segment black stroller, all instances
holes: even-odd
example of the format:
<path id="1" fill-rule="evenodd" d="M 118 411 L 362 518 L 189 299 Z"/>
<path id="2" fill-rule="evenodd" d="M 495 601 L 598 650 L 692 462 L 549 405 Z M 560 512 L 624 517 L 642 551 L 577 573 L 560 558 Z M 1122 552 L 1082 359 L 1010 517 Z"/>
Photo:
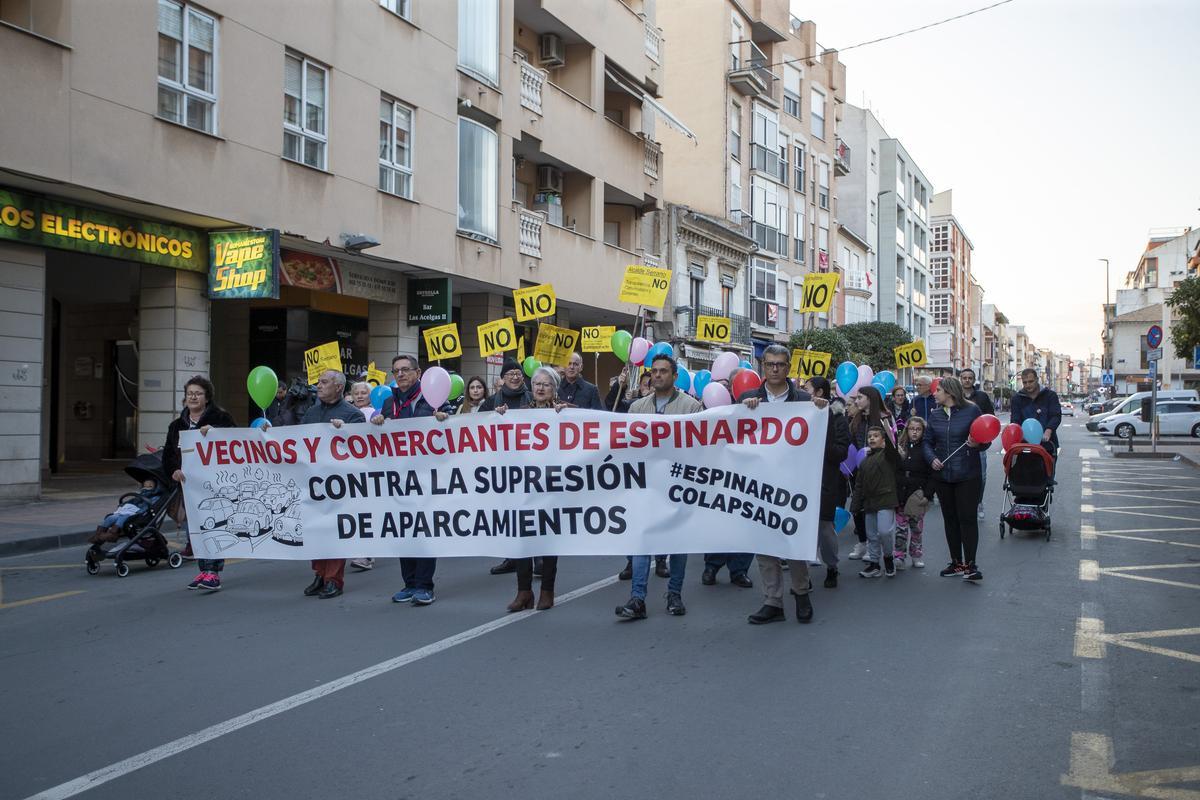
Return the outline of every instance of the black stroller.
<path id="1" fill-rule="evenodd" d="M 1047 541 L 1051 538 L 1052 526 L 1049 510 L 1052 502 L 1054 485 L 1054 460 L 1042 446 L 1022 443 L 1014 446 L 1005 453 L 1003 464 L 1005 475 L 1005 504 L 1009 509 L 1000 515 L 1000 538 L 1004 539 L 1007 525 L 1008 532 L 1042 530 Z"/>
<path id="2" fill-rule="evenodd" d="M 156 453 L 147 453 L 139 456 L 125 468 L 125 472 L 140 484 L 152 480 L 161 490 L 149 505 L 123 521 L 113 541 L 99 531 L 85 555 L 86 571 L 93 576 L 100 571 L 100 563 L 107 559 L 114 560 L 116 573 L 120 577 L 126 577 L 130 571 L 128 561 L 142 560 L 150 569 L 165 559 L 171 569 L 178 569 L 184 562 L 181 553 L 169 551 L 167 540 L 160 529 L 172 503 L 182 490 L 163 474 L 161 456 Z M 118 506 L 143 497 L 138 492 L 123 494 L 118 501 Z"/>

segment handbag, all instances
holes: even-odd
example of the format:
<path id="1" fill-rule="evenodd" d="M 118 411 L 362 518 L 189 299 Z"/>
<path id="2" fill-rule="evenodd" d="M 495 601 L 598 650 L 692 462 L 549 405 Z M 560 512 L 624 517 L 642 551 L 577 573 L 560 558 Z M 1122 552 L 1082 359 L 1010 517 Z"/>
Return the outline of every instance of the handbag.
<path id="1" fill-rule="evenodd" d="M 906 501 L 904 506 L 903 513 L 909 517 L 923 517 L 926 513 L 930 504 L 930 500 L 925 495 L 922 489 L 916 489 L 909 497 Z"/>

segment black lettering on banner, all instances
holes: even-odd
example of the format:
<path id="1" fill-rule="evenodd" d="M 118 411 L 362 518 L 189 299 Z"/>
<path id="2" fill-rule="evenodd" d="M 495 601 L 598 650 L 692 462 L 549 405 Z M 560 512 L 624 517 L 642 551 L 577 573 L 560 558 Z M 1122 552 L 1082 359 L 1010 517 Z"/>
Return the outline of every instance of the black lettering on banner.
<path id="1" fill-rule="evenodd" d="M 520 305 L 520 316 L 523 318 L 530 316 L 545 316 L 550 314 L 551 308 L 551 297 L 545 293 L 532 296 L 522 296 L 519 301 Z"/>
<path id="2" fill-rule="evenodd" d="M 705 322 L 697 338 L 713 340 L 724 340 L 730 338 L 730 333 L 728 325 L 724 323 L 713 323 Z"/>
<path id="3" fill-rule="evenodd" d="M 488 352 L 512 349 L 515 345 L 509 330 L 505 328 L 501 328 L 484 334 L 483 349 Z"/>
<path id="4" fill-rule="evenodd" d="M 430 348 L 430 356 L 436 360 L 444 356 L 444 354 L 454 352 L 457 348 L 458 342 L 457 337 L 453 334 L 448 332 L 429 340 Z"/>

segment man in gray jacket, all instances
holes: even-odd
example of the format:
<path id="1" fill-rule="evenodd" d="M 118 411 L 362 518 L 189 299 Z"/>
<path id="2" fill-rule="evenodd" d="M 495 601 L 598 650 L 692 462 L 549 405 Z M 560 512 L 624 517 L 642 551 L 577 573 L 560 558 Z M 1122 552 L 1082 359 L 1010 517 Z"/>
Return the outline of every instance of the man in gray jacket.
<path id="1" fill-rule="evenodd" d="M 654 357 L 650 370 L 652 393 L 635 401 L 630 407 L 629 414 L 691 414 L 702 410 L 702 405 L 698 400 L 680 391 L 675 385 L 677 374 L 677 364 L 671 356 L 661 354 Z M 616 608 L 616 615 L 628 619 L 646 619 L 645 600 L 651 560 L 650 555 L 634 555 L 632 559 L 633 574 L 630 600 L 624 605 Z M 681 598 L 688 554 L 674 554 L 669 557 L 669 576 L 666 611 L 669 615 L 682 616 L 687 612 Z"/>

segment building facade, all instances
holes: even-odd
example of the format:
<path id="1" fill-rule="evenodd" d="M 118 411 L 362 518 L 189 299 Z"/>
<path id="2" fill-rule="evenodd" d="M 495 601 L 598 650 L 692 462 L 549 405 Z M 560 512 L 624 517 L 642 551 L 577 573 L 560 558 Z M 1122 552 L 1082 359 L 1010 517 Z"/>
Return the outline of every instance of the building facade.
<path id="1" fill-rule="evenodd" d="M 929 300 L 930 330 L 928 344 L 930 367 L 945 374 L 952 374 L 972 364 L 972 350 L 976 327 L 971 304 L 971 287 L 974 280 L 971 265 L 973 245 L 953 212 L 952 189 L 934 194 L 930 205 L 932 241 L 930 256 L 930 287 Z"/>

